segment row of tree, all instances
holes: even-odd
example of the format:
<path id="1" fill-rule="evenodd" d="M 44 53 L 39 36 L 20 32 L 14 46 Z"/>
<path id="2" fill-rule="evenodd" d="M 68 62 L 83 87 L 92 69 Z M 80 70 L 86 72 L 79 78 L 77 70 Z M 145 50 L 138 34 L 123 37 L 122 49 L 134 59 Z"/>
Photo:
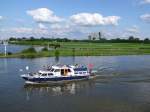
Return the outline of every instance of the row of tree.
<path id="1" fill-rule="evenodd" d="M 47 38 L 43 37 L 39 38 L 31 37 L 27 38 L 25 37 L 19 38 L 11 37 L 10 36 L 9 41 L 50 41 L 55 42 L 53 41 L 62 42 L 69 42 L 73 40 L 66 38 Z"/>
<path id="2" fill-rule="evenodd" d="M 42 41 L 57 42 L 86 42 L 101 43 L 150 43 L 150 39 L 148 38 L 146 38 L 142 40 L 133 36 L 130 36 L 126 39 L 117 38 L 113 39 L 109 39 L 109 40 L 105 38 L 101 38 L 103 37 L 99 36 L 99 39 L 96 39 L 90 36 L 87 38 L 89 39 L 79 40 L 64 38 L 43 38 L 45 37 L 37 38 L 33 37 L 27 38 L 26 37 L 20 38 L 15 38 L 13 37 L 9 38 L 9 41 Z M 100 36 L 101 34 L 99 33 Z"/>

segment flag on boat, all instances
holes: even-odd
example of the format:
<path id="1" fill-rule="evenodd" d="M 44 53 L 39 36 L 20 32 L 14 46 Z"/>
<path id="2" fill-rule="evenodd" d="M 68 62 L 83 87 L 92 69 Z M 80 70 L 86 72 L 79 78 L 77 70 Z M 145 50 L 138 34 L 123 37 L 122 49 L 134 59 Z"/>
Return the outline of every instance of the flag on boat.
<path id="1" fill-rule="evenodd" d="M 91 69 L 95 66 L 94 65 L 90 63 L 89 65 L 88 63 L 88 68 Z"/>

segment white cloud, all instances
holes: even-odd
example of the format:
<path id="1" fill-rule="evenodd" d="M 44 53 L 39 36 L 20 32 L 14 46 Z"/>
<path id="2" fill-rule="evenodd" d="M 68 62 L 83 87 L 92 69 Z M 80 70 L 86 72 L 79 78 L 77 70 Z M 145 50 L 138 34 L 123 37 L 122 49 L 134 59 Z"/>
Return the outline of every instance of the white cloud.
<path id="1" fill-rule="evenodd" d="M 143 14 L 145 15 L 141 15 L 140 18 L 144 21 L 150 23 L 150 14 Z"/>
<path id="2" fill-rule="evenodd" d="M 37 8 L 39 9 L 31 10 L 27 11 L 27 14 L 33 17 L 33 18 L 36 22 L 45 23 L 52 23 L 61 22 L 62 20 L 63 19 L 55 15 L 53 11 L 46 8 Z"/>
<path id="3" fill-rule="evenodd" d="M 41 36 L 48 35 L 49 33 L 50 32 L 46 29 L 33 29 L 32 33 L 38 36 L 38 35 Z"/>
<path id="4" fill-rule="evenodd" d="M 131 27 L 126 29 L 127 32 L 131 33 L 136 34 L 140 32 L 139 29 L 139 27 L 135 25 Z"/>
<path id="5" fill-rule="evenodd" d="M 12 32 L 16 34 L 22 34 L 20 35 L 24 34 L 24 35 L 28 34 L 29 36 L 29 34 L 33 36 L 38 35 L 39 35 L 39 36 L 48 34 L 48 31 L 45 29 L 34 28 L 22 27 L 19 27 L 15 28 L 8 29 L 7 28 L 8 32 Z"/>
<path id="6" fill-rule="evenodd" d="M 78 33 L 82 34 L 80 35 L 76 37 L 79 38 L 83 36 L 84 35 L 81 35 L 84 33 L 82 29 L 75 27 L 70 26 L 66 24 L 52 24 L 52 28 L 51 25 L 49 28 L 48 25 L 46 29 L 44 29 L 39 27 L 35 28 L 37 27 L 32 28 L 34 27 L 18 27 L 6 28 L 0 29 L 0 39 L 2 34 L 4 38 L 6 38 L 14 36 L 15 37 L 29 37 L 33 36 L 37 38 L 44 37 L 50 38 L 51 37 L 56 37 L 63 38 L 67 37 L 72 38 L 76 36 L 76 34 L 80 34 Z M 40 26 L 42 25 L 37 24 Z"/>
<path id="7" fill-rule="evenodd" d="M 38 27 L 41 29 L 47 29 L 47 28 L 44 24 L 40 23 L 39 22 Z"/>
<path id="8" fill-rule="evenodd" d="M 49 27 L 54 30 L 62 29 L 66 29 L 70 28 L 70 25 L 66 24 L 61 25 L 63 24 L 53 24 Z"/>
<path id="9" fill-rule="evenodd" d="M 66 38 L 70 37 L 68 38 L 74 38 L 74 37 L 78 38 L 78 39 L 82 37 L 82 38 L 86 36 L 85 34 L 86 34 L 85 30 L 86 28 L 85 27 L 83 28 L 79 26 L 73 26 L 68 23 L 63 24 L 65 23 L 61 24 L 53 24 L 50 26 L 50 30 L 48 31 L 50 31 L 50 35 L 52 35 L 54 37 L 61 37 L 59 38 L 68 37 Z"/>
<path id="10" fill-rule="evenodd" d="M 118 20 L 119 22 L 120 18 L 119 16 L 113 16 L 103 17 L 101 14 L 97 13 L 78 13 L 80 14 L 72 15 L 70 18 L 70 20 L 74 23 L 78 25 L 85 26 L 89 26 L 104 25 L 118 25 Z"/>
<path id="11" fill-rule="evenodd" d="M 0 20 L 4 19 L 2 18 L 4 17 L 0 16 Z"/>
<path id="12" fill-rule="evenodd" d="M 54 24 L 50 26 L 52 30 L 53 29 L 61 29 L 63 27 L 59 24 Z"/>
<path id="13" fill-rule="evenodd" d="M 10 31 L 13 31 L 17 33 L 27 33 L 32 32 L 32 28 L 21 27 L 19 28 L 11 28 Z"/>
<path id="14" fill-rule="evenodd" d="M 150 0 L 143 0 L 139 3 L 142 4 L 150 4 Z"/>
<path id="15" fill-rule="evenodd" d="M 50 26 L 51 32 L 63 35 L 66 33 L 67 33 L 71 32 L 75 30 L 75 27 L 71 27 L 68 25 L 66 25 L 62 24 L 64 25 L 60 24 L 54 24 Z"/>
<path id="16" fill-rule="evenodd" d="M 63 37 L 71 38 L 75 37 L 77 39 L 83 38 L 87 38 L 88 33 L 91 32 L 95 32 L 99 28 L 101 27 L 81 27 L 84 26 L 91 26 L 110 25 L 118 25 L 120 18 L 119 16 L 108 16 L 104 17 L 104 16 L 98 13 L 79 13 L 75 15 L 73 15 L 64 20 L 63 22 L 61 18 L 60 18 L 55 15 L 54 14 L 51 10 L 44 8 L 39 8 L 39 9 L 27 11 L 28 14 L 31 15 L 36 22 L 36 26 L 30 27 L 21 27 L 5 29 L 5 31 L 1 31 L 0 34 L 6 35 L 5 37 L 15 36 L 18 37 L 28 37 L 33 36 L 38 38 L 39 37 L 54 37 L 65 38 Z M 107 37 L 108 38 L 118 37 L 123 34 L 122 33 L 114 32 L 111 33 L 107 32 L 105 33 L 104 33 Z M 127 30 L 130 32 L 135 32 L 136 28 L 132 27 Z M 53 24 L 48 24 L 51 23 Z M 115 28 L 117 28 L 116 26 Z"/>

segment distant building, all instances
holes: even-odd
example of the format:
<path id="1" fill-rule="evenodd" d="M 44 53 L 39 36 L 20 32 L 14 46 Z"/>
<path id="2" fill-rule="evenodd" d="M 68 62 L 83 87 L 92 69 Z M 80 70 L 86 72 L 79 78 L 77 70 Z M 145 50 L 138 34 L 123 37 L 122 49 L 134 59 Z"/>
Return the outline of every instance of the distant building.
<path id="1" fill-rule="evenodd" d="M 99 40 L 103 39 L 102 38 L 102 35 L 100 31 L 98 34 L 99 34 Z"/>
<path id="2" fill-rule="evenodd" d="M 101 40 L 102 38 L 102 33 L 100 32 L 92 32 L 94 33 L 90 33 L 88 37 L 88 40 Z"/>

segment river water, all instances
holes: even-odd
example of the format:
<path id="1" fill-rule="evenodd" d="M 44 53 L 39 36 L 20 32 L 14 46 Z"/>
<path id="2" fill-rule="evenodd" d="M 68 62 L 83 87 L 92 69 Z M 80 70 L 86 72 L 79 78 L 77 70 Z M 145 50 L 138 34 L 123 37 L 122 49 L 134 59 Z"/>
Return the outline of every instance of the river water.
<path id="1" fill-rule="evenodd" d="M 21 52 L 21 51 L 30 47 L 32 46 L 22 45 L 16 45 L 10 44 L 8 45 L 7 46 L 7 52 L 16 53 Z M 4 53 L 5 51 L 4 45 L 0 44 L 0 53 Z M 39 51 L 44 47 L 39 46 L 35 46 L 33 47 L 37 50 L 35 51 Z"/>
<path id="2" fill-rule="evenodd" d="M 0 112 L 150 112 L 150 56 L 102 56 L 100 57 L 60 57 L 28 59 L 11 58 L 9 59 L 0 59 Z M 24 85 L 24 80 L 20 78 L 21 74 L 32 71 L 36 71 L 45 65 L 52 64 L 56 63 L 71 64 L 79 63 L 77 64 L 84 64 L 86 65 L 90 63 L 94 64 L 94 68 L 100 71 L 96 74 L 99 76 L 95 79 L 87 81 L 73 82 L 67 84 L 48 86 L 28 86 Z M 29 71 L 24 70 L 26 66 L 29 66 Z M 24 71 L 20 71 L 21 68 Z"/>

